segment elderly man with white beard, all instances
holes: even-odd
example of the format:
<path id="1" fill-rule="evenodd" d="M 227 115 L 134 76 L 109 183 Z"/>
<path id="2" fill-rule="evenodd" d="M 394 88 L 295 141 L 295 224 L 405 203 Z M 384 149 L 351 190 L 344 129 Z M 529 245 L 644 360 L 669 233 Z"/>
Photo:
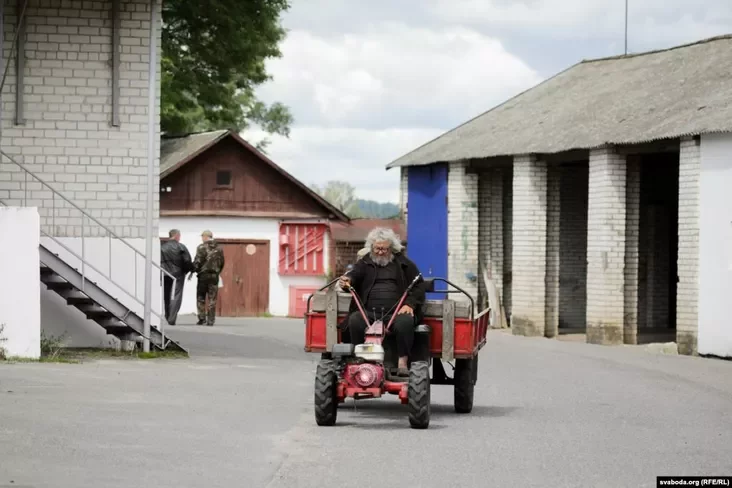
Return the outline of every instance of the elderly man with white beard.
<path id="1" fill-rule="evenodd" d="M 408 286 L 419 274 L 417 266 L 403 254 L 403 248 L 398 237 L 390 228 L 375 228 L 368 234 L 364 250 L 369 250 L 356 263 L 350 273 L 339 280 L 340 287 L 351 286 L 362 302 L 370 321 L 382 319 L 386 326 L 393 314 L 397 313 L 389 333 L 395 334 L 398 355 L 397 376 L 407 379 L 409 375 L 408 366 L 408 357 L 414 341 L 415 327 L 421 322 L 426 293 L 421 283 L 413 287 L 399 310 L 395 310 L 401 297 Z M 365 331 L 367 326 L 358 310 L 355 300 L 352 300 L 348 318 L 344 321 L 343 342 L 347 343 L 360 344 L 365 341 Z"/>

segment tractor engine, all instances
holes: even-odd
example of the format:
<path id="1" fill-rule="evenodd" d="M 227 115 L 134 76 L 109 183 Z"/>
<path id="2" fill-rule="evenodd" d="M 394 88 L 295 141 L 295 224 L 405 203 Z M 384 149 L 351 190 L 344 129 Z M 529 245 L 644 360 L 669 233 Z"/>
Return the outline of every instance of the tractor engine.
<path id="1" fill-rule="evenodd" d="M 379 388 L 382 383 L 384 370 L 380 365 L 369 363 L 362 363 L 360 364 L 349 364 L 346 369 L 344 376 L 350 385 L 357 388 Z"/>

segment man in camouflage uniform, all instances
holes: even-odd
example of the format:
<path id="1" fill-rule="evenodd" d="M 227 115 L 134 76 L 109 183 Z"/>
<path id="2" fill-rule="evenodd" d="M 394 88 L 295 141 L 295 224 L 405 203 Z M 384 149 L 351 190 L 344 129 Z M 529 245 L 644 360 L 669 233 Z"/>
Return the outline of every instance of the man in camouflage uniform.
<path id="1" fill-rule="evenodd" d="M 223 251 L 213 238 L 212 232 L 207 230 L 202 233 L 202 243 L 198 246 L 193 265 L 194 271 L 197 275 L 198 282 L 197 287 L 197 306 L 198 320 L 197 325 L 203 325 L 205 320 L 207 326 L 213 326 L 215 321 L 215 312 L 218 289 L 219 277 L 225 263 Z M 208 297 L 208 309 L 206 309 L 206 300 Z"/>

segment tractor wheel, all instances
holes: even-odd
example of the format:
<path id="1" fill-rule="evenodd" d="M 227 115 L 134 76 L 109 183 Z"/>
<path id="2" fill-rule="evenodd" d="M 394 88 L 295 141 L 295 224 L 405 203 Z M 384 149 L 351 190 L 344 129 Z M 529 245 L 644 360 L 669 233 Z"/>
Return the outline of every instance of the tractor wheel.
<path id="1" fill-rule="evenodd" d="M 314 406 L 316 422 L 318 426 L 332 426 L 336 423 L 338 402 L 337 399 L 337 392 L 338 378 L 335 361 L 322 359 L 318 364 L 316 371 L 314 395 Z"/>
<path id="2" fill-rule="evenodd" d="M 454 408 L 457 413 L 470 413 L 473 407 L 474 389 L 477 374 L 477 357 L 469 359 L 457 359 L 454 374 Z"/>
<path id="3" fill-rule="evenodd" d="M 430 420 L 431 404 L 429 367 L 427 362 L 419 361 L 411 364 L 409 373 L 408 390 L 408 415 L 411 428 L 424 429 L 428 428 Z"/>

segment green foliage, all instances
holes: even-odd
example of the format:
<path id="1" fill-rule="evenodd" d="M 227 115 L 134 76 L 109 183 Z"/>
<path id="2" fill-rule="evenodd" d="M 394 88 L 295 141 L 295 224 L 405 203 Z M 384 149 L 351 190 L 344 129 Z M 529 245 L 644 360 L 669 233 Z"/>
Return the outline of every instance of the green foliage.
<path id="1" fill-rule="evenodd" d="M 334 206 L 343 212 L 351 218 L 359 218 L 363 217 L 362 213 L 355 198 L 355 188 L 349 183 L 342 181 L 329 181 L 325 186 L 311 185 L 311 188 Z"/>
<path id="2" fill-rule="evenodd" d="M 371 200 L 357 199 L 355 196 L 355 188 L 349 183 L 342 181 L 330 181 L 323 186 L 311 185 L 312 189 L 340 210 L 347 214 L 351 218 L 399 218 L 400 214 L 400 210 L 398 205 L 391 203 L 382 203 Z"/>
<path id="3" fill-rule="evenodd" d="M 383 203 L 371 200 L 366 200 L 358 199 L 356 202 L 361 213 L 366 218 L 376 218 L 385 219 L 400 218 L 400 210 L 398 205 L 393 203 L 387 202 Z"/>
<path id="4" fill-rule="evenodd" d="M 168 134 L 178 134 L 205 130 L 228 129 L 240 132 L 255 123 L 268 133 L 288 136 L 293 119 L 287 107 L 279 103 L 268 106 L 255 97 L 255 88 L 270 79 L 265 68 L 265 59 L 280 57 L 279 43 L 285 38 L 285 31 L 279 24 L 280 14 L 289 8 L 288 0 L 212 0 L 204 6 L 198 0 L 168 0 L 163 4 L 161 129 Z M 267 146 L 265 140 L 259 147 Z"/>

